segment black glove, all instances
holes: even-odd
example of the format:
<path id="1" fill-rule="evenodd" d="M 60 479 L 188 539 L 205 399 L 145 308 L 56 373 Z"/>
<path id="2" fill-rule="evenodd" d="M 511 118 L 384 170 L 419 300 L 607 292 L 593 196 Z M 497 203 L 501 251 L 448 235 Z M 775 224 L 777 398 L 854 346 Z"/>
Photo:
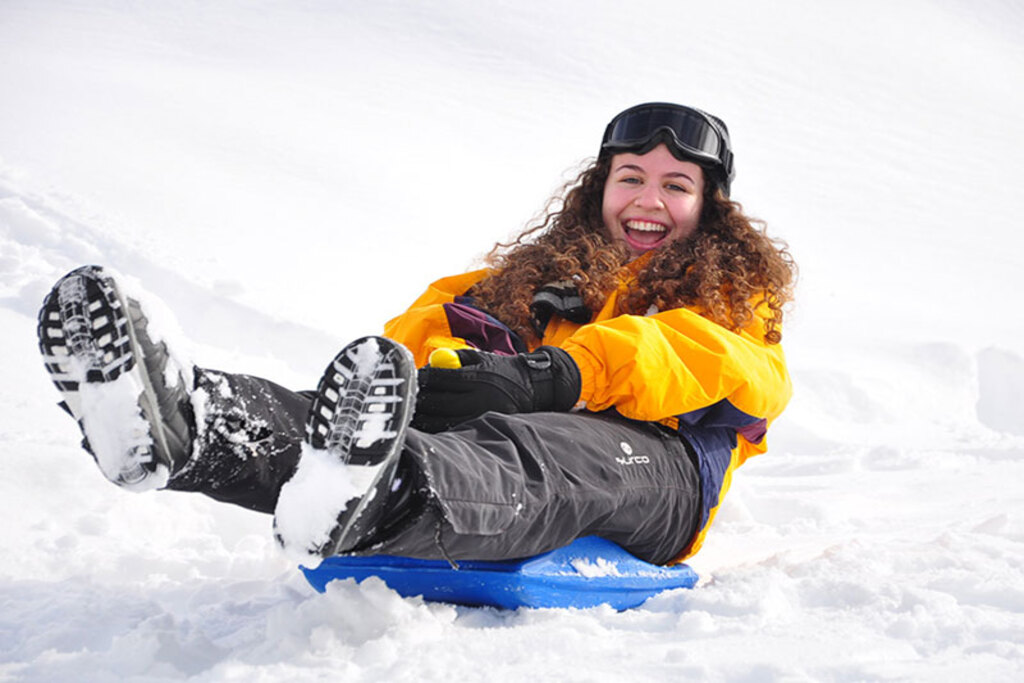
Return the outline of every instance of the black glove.
<path id="1" fill-rule="evenodd" d="M 419 370 L 417 408 L 412 424 L 416 428 L 430 432 L 441 431 L 489 411 L 509 413 L 570 410 L 579 400 L 581 389 L 580 373 L 576 363 L 568 353 L 556 347 L 543 346 L 534 352 L 505 356 L 468 349 L 457 350 L 459 368 L 444 368 L 427 366 Z"/>

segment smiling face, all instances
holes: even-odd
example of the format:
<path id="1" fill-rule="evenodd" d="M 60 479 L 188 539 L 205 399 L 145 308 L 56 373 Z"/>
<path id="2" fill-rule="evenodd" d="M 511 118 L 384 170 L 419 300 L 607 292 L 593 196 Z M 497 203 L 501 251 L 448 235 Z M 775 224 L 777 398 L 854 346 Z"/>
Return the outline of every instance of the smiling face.
<path id="1" fill-rule="evenodd" d="M 617 154 L 612 158 L 609 176 L 605 184 L 602 206 L 603 221 L 612 238 L 626 242 L 635 257 L 645 252 L 690 236 L 697 228 L 703 202 L 704 176 L 702 168 L 695 163 L 677 160 L 664 145 L 659 145 L 643 155 L 629 153 Z"/>

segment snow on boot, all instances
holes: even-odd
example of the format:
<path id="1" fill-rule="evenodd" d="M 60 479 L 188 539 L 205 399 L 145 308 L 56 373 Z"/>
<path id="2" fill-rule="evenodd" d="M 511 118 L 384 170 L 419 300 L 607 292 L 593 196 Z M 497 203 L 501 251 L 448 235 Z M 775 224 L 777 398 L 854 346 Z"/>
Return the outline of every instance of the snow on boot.
<path id="1" fill-rule="evenodd" d="M 275 534 L 286 551 L 301 560 L 314 556 L 326 557 L 353 549 L 370 538 L 379 526 L 392 486 L 398 484 L 395 475 L 407 429 L 415 407 L 416 369 L 412 355 L 404 346 L 383 337 L 365 337 L 346 345 L 331 362 L 320 381 L 307 419 L 307 431 L 296 473 L 282 488 L 275 512 Z"/>
<path id="2" fill-rule="evenodd" d="M 169 354 L 165 342 L 151 338 L 148 320 L 137 300 L 125 296 L 111 273 L 97 266 L 84 266 L 62 277 L 44 300 L 38 319 L 38 339 L 45 366 L 63 399 L 62 405 L 77 421 L 85 437 L 84 443 L 105 476 L 113 483 L 136 492 L 161 487 L 189 461 L 193 444 L 192 410 L 189 400 L 192 370 L 181 367 Z"/>

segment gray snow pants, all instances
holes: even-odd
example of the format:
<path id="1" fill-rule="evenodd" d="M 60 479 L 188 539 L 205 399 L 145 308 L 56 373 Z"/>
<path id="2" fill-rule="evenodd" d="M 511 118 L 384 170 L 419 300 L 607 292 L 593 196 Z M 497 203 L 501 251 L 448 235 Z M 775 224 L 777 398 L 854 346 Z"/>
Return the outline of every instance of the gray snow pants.
<path id="1" fill-rule="evenodd" d="M 566 545 L 579 536 L 596 535 L 615 542 L 642 559 L 661 564 L 679 555 L 696 531 L 700 515 L 700 485 L 694 455 L 680 435 L 656 423 L 630 421 L 610 411 L 603 413 L 535 413 L 510 415 L 490 413 L 436 435 L 409 429 L 398 474 L 403 480 L 405 496 L 394 496 L 395 520 L 360 553 L 454 560 L 499 560 L 531 556 Z M 206 408 L 197 412 L 199 456 L 194 466 L 170 481 L 169 489 L 199 491 L 216 499 L 272 514 L 282 484 L 290 478 L 298 459 L 311 394 L 290 391 L 264 379 L 206 370 L 199 373 L 197 388 L 204 393 Z"/>

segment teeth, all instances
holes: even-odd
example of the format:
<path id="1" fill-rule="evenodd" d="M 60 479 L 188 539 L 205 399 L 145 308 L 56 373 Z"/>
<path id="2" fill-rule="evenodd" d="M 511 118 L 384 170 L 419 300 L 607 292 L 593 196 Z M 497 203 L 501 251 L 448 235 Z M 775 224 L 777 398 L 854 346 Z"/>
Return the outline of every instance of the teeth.
<path id="1" fill-rule="evenodd" d="M 665 232 L 665 227 L 661 224 L 644 221 L 638 221 L 632 220 L 626 222 L 626 227 L 633 231 L 656 232 Z"/>

